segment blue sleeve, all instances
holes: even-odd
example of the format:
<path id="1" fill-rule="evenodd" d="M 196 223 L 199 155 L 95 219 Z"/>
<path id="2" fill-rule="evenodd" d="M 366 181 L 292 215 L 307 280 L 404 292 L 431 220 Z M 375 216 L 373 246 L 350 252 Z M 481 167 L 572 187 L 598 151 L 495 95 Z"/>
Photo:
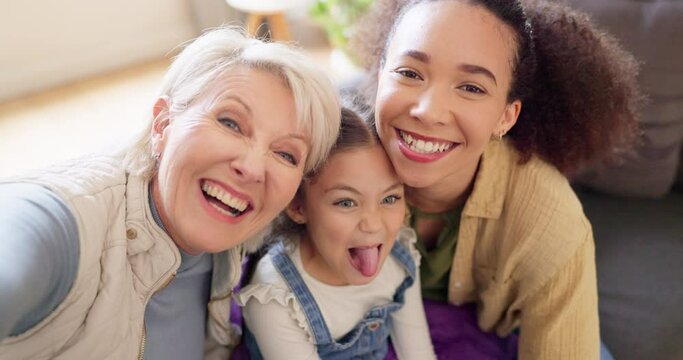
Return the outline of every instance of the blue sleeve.
<path id="1" fill-rule="evenodd" d="M 31 328 L 51 313 L 64 299 L 73 284 L 78 267 L 80 247 L 76 222 L 72 214 L 64 202 L 53 192 L 39 185 L 15 183 L 17 184 L 0 184 L 0 340 L 10 335 L 17 335 Z"/>

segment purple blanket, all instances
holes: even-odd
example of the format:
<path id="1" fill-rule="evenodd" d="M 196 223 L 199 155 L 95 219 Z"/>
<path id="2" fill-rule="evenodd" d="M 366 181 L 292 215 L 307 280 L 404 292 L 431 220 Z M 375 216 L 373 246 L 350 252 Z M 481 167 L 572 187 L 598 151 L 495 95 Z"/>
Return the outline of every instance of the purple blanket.
<path id="1" fill-rule="evenodd" d="M 476 316 L 476 308 L 474 304 L 470 304 L 458 307 L 442 302 L 424 299 L 425 310 L 432 340 L 438 359 L 495 360 L 517 359 L 517 335 L 511 335 L 505 338 L 499 338 L 496 334 L 482 332 L 477 325 Z M 391 347 L 385 360 L 393 360 L 398 358 Z"/>
<path id="2" fill-rule="evenodd" d="M 505 338 L 499 338 L 496 334 L 483 332 L 477 327 L 476 316 L 476 310 L 474 304 L 457 307 L 441 302 L 424 299 L 425 310 L 432 340 L 438 359 L 500 360 L 516 359 L 517 349 L 517 336 L 513 334 Z M 241 344 L 234 353 L 232 359 L 249 359 L 246 348 Z M 233 303 L 231 315 L 235 322 L 241 325 L 241 313 L 239 308 Z M 397 359 L 394 349 L 390 347 L 386 360 L 392 360 Z"/>

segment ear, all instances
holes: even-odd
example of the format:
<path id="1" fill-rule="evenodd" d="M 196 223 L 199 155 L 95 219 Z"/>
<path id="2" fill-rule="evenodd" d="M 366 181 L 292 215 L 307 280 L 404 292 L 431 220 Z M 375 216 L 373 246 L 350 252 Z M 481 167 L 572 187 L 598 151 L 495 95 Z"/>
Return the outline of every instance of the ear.
<path id="1" fill-rule="evenodd" d="M 285 211 L 288 217 L 293 221 L 298 224 L 305 224 L 307 221 L 306 213 L 304 205 L 302 199 L 297 195 L 289 204 L 286 208 Z"/>
<path id="2" fill-rule="evenodd" d="M 516 100 L 511 103 L 506 105 L 505 109 L 499 120 L 494 132 L 493 136 L 498 137 L 506 134 L 516 123 L 522 107 L 522 104 L 520 100 Z"/>
<path id="3" fill-rule="evenodd" d="M 168 97 L 162 95 L 155 103 L 153 110 L 153 114 L 154 118 L 151 131 L 153 151 L 158 154 L 161 154 L 166 139 L 165 134 L 166 129 L 170 123 L 169 112 L 169 104 Z"/>

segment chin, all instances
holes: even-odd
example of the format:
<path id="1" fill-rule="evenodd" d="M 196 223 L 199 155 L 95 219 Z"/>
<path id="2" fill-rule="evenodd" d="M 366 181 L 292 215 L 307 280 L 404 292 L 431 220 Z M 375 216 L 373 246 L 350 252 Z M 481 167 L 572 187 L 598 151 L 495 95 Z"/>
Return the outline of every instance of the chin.
<path id="1" fill-rule="evenodd" d="M 370 277 L 366 277 L 361 275 L 357 275 L 352 278 L 354 279 L 350 279 L 349 284 L 350 285 L 356 286 L 365 285 L 371 282 L 376 278 L 377 274 L 373 275 L 375 276 Z M 377 273 L 379 273 L 380 269 Z"/>
<path id="2" fill-rule="evenodd" d="M 200 240 L 194 243 L 187 244 L 191 249 L 194 255 L 201 253 L 210 253 L 212 254 L 221 252 L 229 249 L 235 246 L 233 245 L 223 243 L 205 242 Z M 189 251 L 185 250 L 186 252 L 190 253 Z"/>

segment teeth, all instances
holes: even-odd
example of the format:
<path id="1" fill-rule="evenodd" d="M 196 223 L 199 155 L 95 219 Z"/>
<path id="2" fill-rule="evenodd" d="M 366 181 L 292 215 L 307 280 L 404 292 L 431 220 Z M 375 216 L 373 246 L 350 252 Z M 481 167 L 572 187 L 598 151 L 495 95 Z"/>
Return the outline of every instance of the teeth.
<path id="1" fill-rule="evenodd" d="M 224 204 L 228 206 L 241 212 L 245 211 L 249 204 L 245 201 L 237 198 L 222 190 L 220 187 L 214 186 L 206 182 L 204 182 L 202 186 L 202 190 L 207 194 L 222 202 Z M 235 216 L 235 214 L 231 214 L 227 212 L 223 209 L 213 204 L 212 204 L 215 208 L 221 211 L 222 213 L 232 215 L 230 216 Z"/>
<path id="2" fill-rule="evenodd" d="M 409 145 L 410 149 L 416 152 L 421 153 L 432 153 L 443 152 L 449 149 L 452 145 L 452 143 L 442 143 L 429 141 L 419 140 L 415 140 L 411 135 L 406 133 L 402 131 L 399 131 L 400 135 L 406 144 Z"/>
<path id="3" fill-rule="evenodd" d="M 225 210 L 217 205 L 213 203 L 209 203 L 209 205 L 210 205 L 216 209 L 219 212 L 225 215 L 232 217 L 236 217 L 241 213 L 233 213 Z"/>

